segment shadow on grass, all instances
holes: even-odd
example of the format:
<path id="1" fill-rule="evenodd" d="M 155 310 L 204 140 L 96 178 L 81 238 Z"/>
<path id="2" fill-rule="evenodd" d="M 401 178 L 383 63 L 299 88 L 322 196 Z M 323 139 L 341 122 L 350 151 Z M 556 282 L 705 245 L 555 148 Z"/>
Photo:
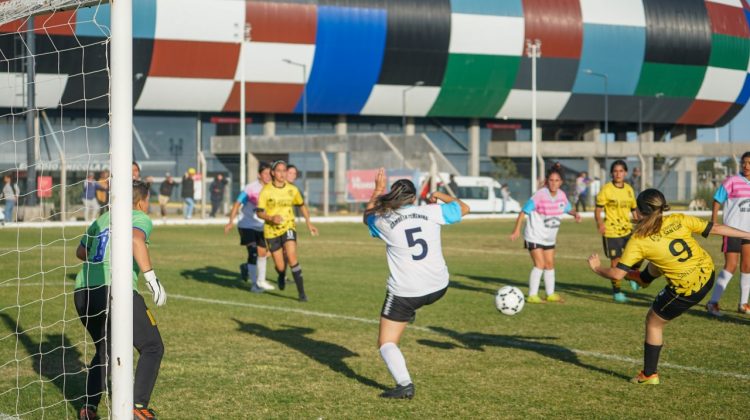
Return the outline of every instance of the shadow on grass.
<path id="1" fill-rule="evenodd" d="M 231 271 L 224 268 L 213 266 L 205 266 L 207 267 L 183 270 L 180 273 L 183 277 L 200 282 L 213 284 L 225 287 L 250 291 L 252 285 L 248 282 L 244 282 L 241 278 L 239 272 Z M 294 300 L 298 300 L 296 296 L 289 296 L 281 294 L 283 292 L 276 290 L 277 291 L 265 292 L 262 294 L 280 298 Z"/>
<path id="2" fill-rule="evenodd" d="M 314 329 L 301 327 L 285 326 L 281 329 L 275 330 L 262 325 L 251 323 L 246 323 L 233 318 L 238 325 L 238 330 L 281 343 L 292 349 L 297 351 L 319 363 L 327 366 L 333 371 L 355 380 L 364 385 L 386 391 L 387 387 L 369 378 L 359 375 L 346 364 L 344 359 L 359 355 L 346 348 L 337 344 L 313 339 L 307 336 L 315 331 Z"/>
<path id="3" fill-rule="evenodd" d="M 17 331 L 17 341 L 31 357 L 22 363 L 31 363 L 35 371 L 47 382 L 54 384 L 69 403 L 76 409 L 83 404 L 86 392 L 86 368 L 81 362 L 81 353 L 64 334 L 45 334 L 43 343 L 33 340 L 21 324 L 8 315 L 3 313 L 0 317 L 10 331 Z"/>
<path id="4" fill-rule="evenodd" d="M 560 345 L 543 342 L 539 340 L 556 340 L 558 337 L 533 337 L 502 335 L 496 335 L 474 332 L 460 333 L 456 331 L 440 327 L 428 327 L 433 331 L 457 341 L 460 345 L 452 343 L 421 339 L 417 340 L 419 344 L 445 350 L 456 348 L 461 348 L 478 351 L 484 351 L 484 347 L 491 346 L 532 351 L 541 355 L 609 376 L 617 377 L 629 381 L 629 377 L 613 371 L 584 363 L 579 359 L 577 354 L 567 348 Z"/>

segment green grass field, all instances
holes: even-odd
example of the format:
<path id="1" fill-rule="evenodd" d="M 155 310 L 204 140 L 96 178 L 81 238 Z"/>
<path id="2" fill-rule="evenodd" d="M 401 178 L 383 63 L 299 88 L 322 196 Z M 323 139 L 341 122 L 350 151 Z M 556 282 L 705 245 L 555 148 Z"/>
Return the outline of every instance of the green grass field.
<path id="1" fill-rule="evenodd" d="M 377 321 L 384 294 L 387 271 L 383 242 L 369 238 L 366 227 L 353 224 L 319 224 L 321 236 L 313 238 L 301 231 L 300 256 L 310 303 L 297 303 L 295 287 L 260 295 L 249 293 L 249 285 L 238 280 L 238 264 L 246 258 L 235 234 L 224 236 L 220 227 L 155 227 L 150 251 L 157 271 L 170 296 L 166 306 L 154 310 L 167 348 L 151 404 L 164 419 L 243 418 L 514 418 L 537 417 L 592 418 L 743 418 L 748 414 L 750 370 L 747 341 L 750 318 L 736 313 L 739 280 L 735 276 L 723 300 L 728 314 L 720 320 L 708 317 L 701 305 L 667 326 L 658 387 L 638 387 L 627 382 L 641 367 L 644 317 L 655 293 L 664 285 L 663 280 L 632 296 L 631 304 L 613 304 L 609 283 L 590 273 L 584 259 L 590 252 L 601 252 L 601 241 L 590 219 L 579 225 L 565 221 L 558 240 L 557 285 L 566 303 L 527 306 L 513 318 L 497 313 L 492 294 L 503 285 L 516 285 L 526 292 L 530 260 L 520 242 L 510 243 L 511 221 L 470 220 L 443 230 L 443 247 L 451 274 L 451 288 L 443 300 L 420 311 L 415 324 L 407 328 L 401 347 L 418 390 L 412 401 L 383 401 L 376 395 L 393 383 L 376 349 Z M 92 356 L 93 347 L 83 345 L 84 333 L 72 303 L 72 276 L 77 271 L 74 253 L 82 229 L 65 229 L 65 238 L 55 229 L 0 230 L 0 239 L 0 414 L 28 413 L 21 418 L 74 418 L 79 399 L 84 389 L 84 374 L 62 374 L 80 371 Z M 718 238 L 700 241 L 721 265 Z M 31 248 L 19 256 L 15 248 Z"/>

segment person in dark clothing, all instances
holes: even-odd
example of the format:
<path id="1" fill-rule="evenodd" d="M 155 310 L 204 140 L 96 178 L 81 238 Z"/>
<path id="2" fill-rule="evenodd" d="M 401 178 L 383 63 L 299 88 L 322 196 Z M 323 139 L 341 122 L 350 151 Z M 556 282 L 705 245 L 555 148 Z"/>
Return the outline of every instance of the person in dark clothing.
<path id="1" fill-rule="evenodd" d="M 184 175 L 182 179 L 182 185 L 181 196 L 185 204 L 185 208 L 184 215 L 185 219 L 192 219 L 193 210 L 195 205 L 194 196 L 194 180 L 193 178 L 196 172 L 194 168 L 190 168 Z"/>
<path id="2" fill-rule="evenodd" d="M 219 208 L 222 203 L 224 197 L 225 189 L 227 182 L 222 173 L 216 175 L 209 187 L 211 204 L 211 209 L 210 216 L 214 218 Z"/>
<path id="3" fill-rule="evenodd" d="M 169 201 L 170 201 L 171 195 L 175 185 L 175 182 L 171 174 L 167 172 L 165 175 L 165 179 L 162 183 L 160 187 L 158 199 L 159 204 L 162 218 L 166 218 L 167 210 L 166 212 L 166 207 Z"/>

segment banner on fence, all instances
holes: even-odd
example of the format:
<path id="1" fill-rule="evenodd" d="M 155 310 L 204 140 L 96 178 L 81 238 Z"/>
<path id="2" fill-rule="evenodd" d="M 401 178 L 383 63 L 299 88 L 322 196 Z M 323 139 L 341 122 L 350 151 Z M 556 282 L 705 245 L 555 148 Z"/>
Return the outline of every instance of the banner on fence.
<path id="1" fill-rule="evenodd" d="M 371 197 L 377 175 L 378 169 L 369 169 L 365 170 L 347 170 L 347 201 L 355 203 L 366 203 Z M 393 169 L 386 171 L 386 175 L 388 188 L 394 182 L 399 179 L 410 179 L 419 188 L 419 172 L 412 169 Z"/>

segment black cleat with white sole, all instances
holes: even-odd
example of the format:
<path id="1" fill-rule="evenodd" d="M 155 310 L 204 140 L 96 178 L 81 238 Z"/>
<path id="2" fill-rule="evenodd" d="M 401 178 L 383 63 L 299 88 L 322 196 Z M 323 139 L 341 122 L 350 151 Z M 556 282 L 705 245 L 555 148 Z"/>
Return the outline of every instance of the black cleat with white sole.
<path id="1" fill-rule="evenodd" d="M 412 399 L 415 394 L 415 387 L 413 383 L 408 383 L 410 384 L 403 386 L 399 385 L 392 389 L 384 392 L 379 396 L 383 398 L 402 399 Z"/>

